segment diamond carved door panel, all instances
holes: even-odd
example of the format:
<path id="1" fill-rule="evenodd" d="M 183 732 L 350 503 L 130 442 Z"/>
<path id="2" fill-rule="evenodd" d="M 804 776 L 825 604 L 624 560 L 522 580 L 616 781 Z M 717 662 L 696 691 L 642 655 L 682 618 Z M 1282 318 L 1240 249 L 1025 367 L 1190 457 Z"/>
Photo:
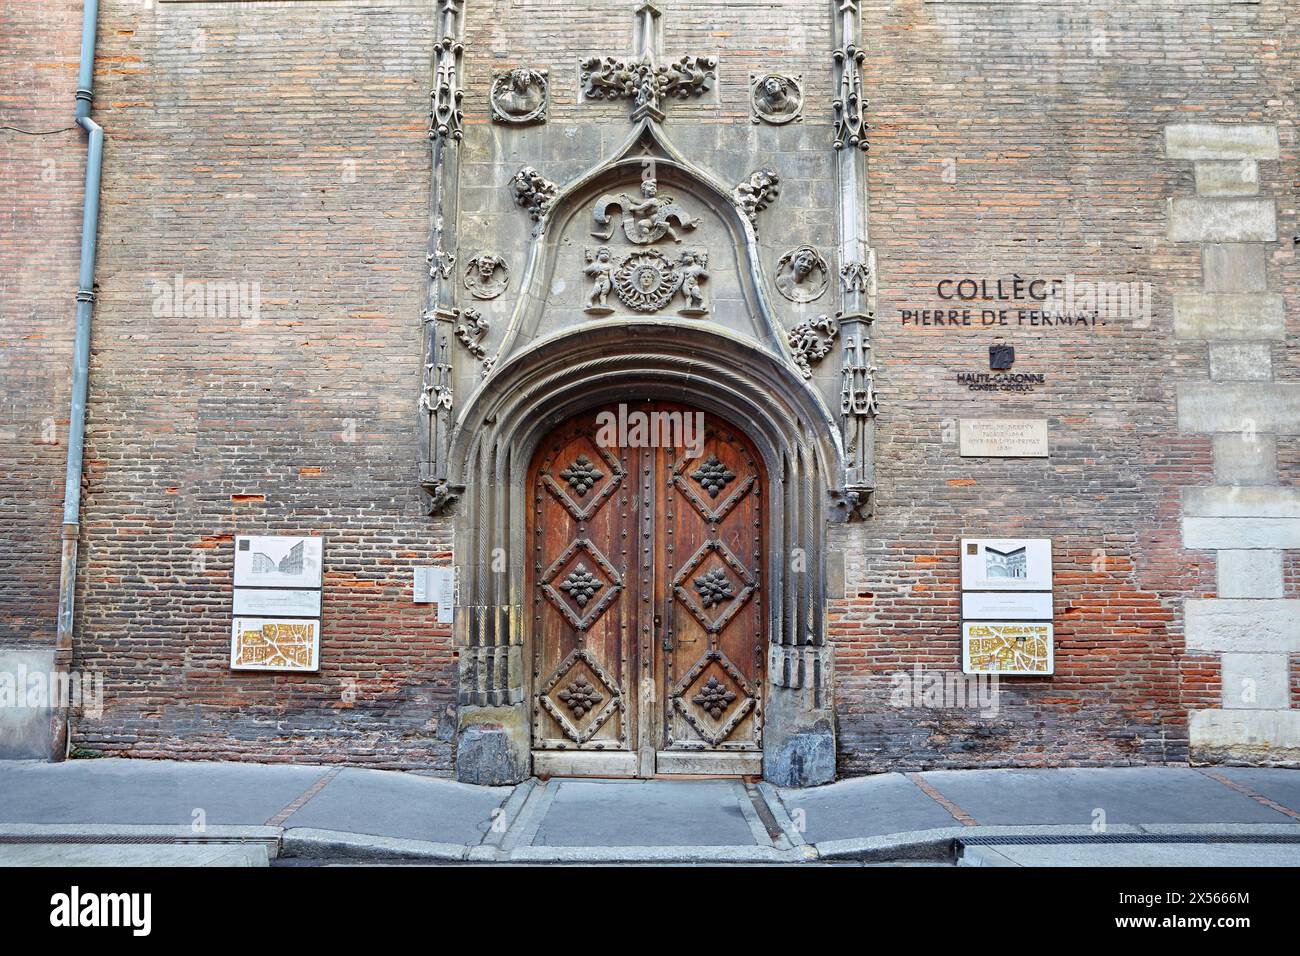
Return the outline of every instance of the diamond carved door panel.
<path id="1" fill-rule="evenodd" d="M 544 773 L 547 754 L 604 753 L 607 772 L 626 773 L 635 739 L 635 694 L 629 694 L 635 648 L 629 648 L 627 623 L 633 618 L 636 589 L 632 535 L 636 506 L 628 481 L 630 450 L 603 448 L 596 443 L 595 412 L 567 422 L 545 439 L 534 460 L 529 479 L 532 509 L 529 531 L 532 550 L 529 568 L 533 657 L 533 748 L 540 753 L 539 766 Z M 563 771 L 572 759 L 561 757 L 555 767 Z"/>
<path id="2" fill-rule="evenodd" d="M 528 474 L 531 503 L 528 520 L 534 766 L 539 776 L 573 774 L 645 776 L 657 773 L 727 774 L 760 772 L 766 629 L 762 596 L 764 472 L 758 455 L 743 434 L 708 415 L 703 417 L 702 453 L 692 457 L 681 443 L 637 440 L 606 448 L 598 441 L 601 412 L 615 409 L 594 409 L 561 425 L 541 443 Z M 674 404 L 633 403 L 632 411 L 671 416 L 677 424 L 698 413 Z"/>
<path id="3" fill-rule="evenodd" d="M 743 434 L 707 415 L 702 453 L 695 458 L 678 451 L 666 461 L 666 490 L 661 507 L 664 529 L 661 542 L 666 633 L 664 639 L 664 749 L 659 758 L 660 769 L 675 764 L 690 772 L 757 772 L 762 730 L 762 697 L 766 625 L 762 598 L 763 536 L 762 492 L 765 480 L 759 456 Z"/>

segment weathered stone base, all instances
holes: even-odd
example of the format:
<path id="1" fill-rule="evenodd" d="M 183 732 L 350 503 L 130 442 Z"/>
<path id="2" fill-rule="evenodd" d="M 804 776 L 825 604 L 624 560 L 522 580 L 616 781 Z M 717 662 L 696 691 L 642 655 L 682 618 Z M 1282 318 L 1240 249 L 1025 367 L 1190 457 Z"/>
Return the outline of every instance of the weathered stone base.
<path id="1" fill-rule="evenodd" d="M 1190 719 L 1191 758 L 1194 763 L 1246 763 L 1251 765 L 1300 768 L 1300 710 L 1253 710 L 1194 710 Z"/>
<path id="2" fill-rule="evenodd" d="M 22 695 L 27 690 L 27 675 L 51 675 L 54 665 L 54 650 L 38 650 L 9 649 L 0 652 L 0 716 L 0 759 L 48 759 L 52 757 L 55 744 L 52 719 L 54 715 L 50 707 L 20 707 L 5 699 L 10 695 Z"/>
<path id="3" fill-rule="evenodd" d="M 530 741 L 527 708 L 525 703 L 498 707 L 460 706 L 455 766 L 457 779 L 466 783 L 493 786 L 518 784 L 531 774 Z"/>
<path id="4" fill-rule="evenodd" d="M 836 742 L 831 714 L 821 711 L 811 711 L 803 706 L 802 698 L 806 690 L 770 686 L 765 711 L 763 748 L 763 778 L 774 785 L 782 787 L 807 787 L 833 782 L 836 770 Z"/>

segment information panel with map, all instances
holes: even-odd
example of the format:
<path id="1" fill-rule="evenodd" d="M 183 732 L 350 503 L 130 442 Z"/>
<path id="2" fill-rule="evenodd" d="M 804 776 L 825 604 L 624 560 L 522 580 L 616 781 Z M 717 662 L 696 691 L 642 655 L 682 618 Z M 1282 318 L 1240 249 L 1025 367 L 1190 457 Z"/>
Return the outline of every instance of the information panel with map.
<path id="1" fill-rule="evenodd" d="M 969 674 L 1034 675 L 1050 675 L 1054 673 L 1053 638 L 1053 626 L 1051 622 L 965 621 L 962 626 L 963 673 Z"/>

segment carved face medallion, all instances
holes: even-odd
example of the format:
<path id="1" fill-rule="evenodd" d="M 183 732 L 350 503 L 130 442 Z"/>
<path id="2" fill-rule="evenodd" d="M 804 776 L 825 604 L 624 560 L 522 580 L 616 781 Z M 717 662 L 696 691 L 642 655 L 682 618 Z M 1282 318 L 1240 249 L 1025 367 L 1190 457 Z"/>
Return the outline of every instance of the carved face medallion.
<path id="1" fill-rule="evenodd" d="M 785 298 L 795 302 L 808 302 L 819 298 L 825 291 L 829 283 L 830 268 L 823 256 L 811 245 L 803 245 L 786 252 L 779 260 L 776 279 L 777 288 Z"/>
<path id="2" fill-rule="evenodd" d="M 803 92 L 801 74 L 750 73 L 751 119 L 754 123 L 764 122 L 774 125 L 781 125 L 802 119 Z"/>
<path id="3" fill-rule="evenodd" d="M 464 284 L 474 297 L 481 299 L 491 299 L 501 294 L 507 287 L 509 280 L 509 269 L 504 259 L 500 256 L 486 253 L 481 253 L 467 262 Z"/>
<path id="4" fill-rule="evenodd" d="M 645 251 L 627 256 L 620 263 L 613 277 L 616 291 L 620 300 L 630 307 L 641 312 L 654 312 L 666 306 L 681 286 L 682 278 L 671 261 L 657 251 Z"/>
<path id="5" fill-rule="evenodd" d="M 496 74 L 489 97 L 493 122 L 516 125 L 545 122 L 548 102 L 549 83 L 547 70 L 516 69 Z"/>

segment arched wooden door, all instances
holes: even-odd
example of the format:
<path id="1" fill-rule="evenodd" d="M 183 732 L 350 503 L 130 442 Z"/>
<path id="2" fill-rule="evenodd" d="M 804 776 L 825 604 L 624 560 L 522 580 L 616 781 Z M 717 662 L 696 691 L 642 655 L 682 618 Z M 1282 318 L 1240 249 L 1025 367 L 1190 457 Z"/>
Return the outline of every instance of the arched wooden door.
<path id="1" fill-rule="evenodd" d="M 530 603 L 534 771 L 540 775 L 760 774 L 766 626 L 763 598 L 765 472 L 753 446 L 740 431 L 711 415 L 675 404 L 642 402 L 594 409 L 561 424 L 542 441 L 528 471 L 528 599 Z"/>

